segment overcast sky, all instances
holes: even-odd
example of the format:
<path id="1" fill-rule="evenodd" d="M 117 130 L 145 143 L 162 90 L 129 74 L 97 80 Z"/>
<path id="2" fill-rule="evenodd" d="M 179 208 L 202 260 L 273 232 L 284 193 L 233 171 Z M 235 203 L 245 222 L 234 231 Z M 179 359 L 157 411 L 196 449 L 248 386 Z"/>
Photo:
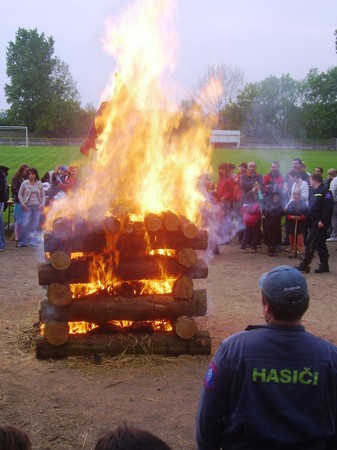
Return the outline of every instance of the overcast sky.
<path id="1" fill-rule="evenodd" d="M 296 79 L 303 79 L 311 68 L 317 68 L 323 72 L 337 64 L 334 40 L 334 31 L 337 27 L 337 0 L 176 0 L 176 15 L 174 24 L 180 46 L 176 59 L 175 81 L 183 88 L 187 99 L 189 90 L 202 75 L 209 64 L 223 64 L 240 68 L 244 73 L 246 82 L 261 81 L 270 75 L 280 76 L 285 73 Z M 106 19 L 110 16 L 117 19 L 121 11 L 133 0 L 11 0 L 0 13 L 0 109 L 7 109 L 3 87 L 8 80 L 6 76 L 6 51 L 9 41 L 14 41 L 18 28 L 33 29 L 37 28 L 38 32 L 55 38 L 55 55 L 68 64 L 70 72 L 77 84 L 83 106 L 91 103 L 97 108 L 102 93 L 115 66 L 115 61 L 103 49 L 102 41 Z"/>

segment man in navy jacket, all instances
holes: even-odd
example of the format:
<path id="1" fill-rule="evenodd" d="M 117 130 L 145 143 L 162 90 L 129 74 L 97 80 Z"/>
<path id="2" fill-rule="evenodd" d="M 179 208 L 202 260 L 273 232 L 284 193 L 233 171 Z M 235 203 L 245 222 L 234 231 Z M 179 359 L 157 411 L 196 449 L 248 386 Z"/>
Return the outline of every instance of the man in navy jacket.
<path id="1" fill-rule="evenodd" d="M 278 266 L 260 277 L 259 286 L 262 290 L 262 306 L 266 325 L 250 326 L 243 332 L 231 336 L 221 344 L 209 366 L 205 378 L 197 415 L 197 442 L 199 450 L 214 450 L 223 449 L 238 450 L 283 449 L 328 450 L 337 449 L 337 347 L 305 331 L 301 319 L 310 304 L 306 280 L 297 269 L 289 266 Z"/>

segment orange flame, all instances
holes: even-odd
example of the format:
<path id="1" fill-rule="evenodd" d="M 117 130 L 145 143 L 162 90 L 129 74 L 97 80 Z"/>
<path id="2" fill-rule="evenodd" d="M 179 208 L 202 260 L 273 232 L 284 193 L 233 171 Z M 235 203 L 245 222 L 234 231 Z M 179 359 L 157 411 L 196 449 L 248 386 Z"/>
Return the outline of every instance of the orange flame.
<path id="1" fill-rule="evenodd" d="M 56 217 L 63 216 L 71 218 L 79 217 L 89 219 L 102 220 L 120 205 L 125 205 L 127 210 L 142 218 L 146 212 L 173 211 L 197 223 L 201 195 L 196 187 L 198 178 L 202 172 L 209 171 L 210 149 L 207 143 L 209 131 L 201 122 L 188 129 L 176 132 L 182 113 L 171 104 L 175 95 L 166 80 L 174 66 L 174 51 L 177 47 L 172 26 L 174 8 L 172 0 L 142 0 L 137 2 L 113 23 L 109 19 L 104 39 L 104 47 L 115 59 L 118 71 L 104 93 L 110 98 L 102 118 L 102 131 L 97 140 L 97 155 L 92 153 L 87 166 L 81 169 L 82 188 L 75 192 L 71 192 L 65 197 L 54 202 L 47 216 L 46 225 L 47 229 Z"/>

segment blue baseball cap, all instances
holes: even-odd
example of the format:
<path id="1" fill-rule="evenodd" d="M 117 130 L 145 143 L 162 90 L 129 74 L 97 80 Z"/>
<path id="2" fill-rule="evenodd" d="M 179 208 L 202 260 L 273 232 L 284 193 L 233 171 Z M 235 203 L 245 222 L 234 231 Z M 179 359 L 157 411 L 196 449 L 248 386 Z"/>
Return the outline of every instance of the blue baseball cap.
<path id="1" fill-rule="evenodd" d="M 305 302 L 308 302 L 309 298 L 307 283 L 301 272 L 294 267 L 286 265 L 282 265 L 274 268 L 268 272 L 262 274 L 259 279 L 258 283 L 258 287 L 261 288 L 268 300 L 272 303 L 282 306 L 292 306 L 301 304 Z M 290 295 L 295 293 L 300 295 Z"/>

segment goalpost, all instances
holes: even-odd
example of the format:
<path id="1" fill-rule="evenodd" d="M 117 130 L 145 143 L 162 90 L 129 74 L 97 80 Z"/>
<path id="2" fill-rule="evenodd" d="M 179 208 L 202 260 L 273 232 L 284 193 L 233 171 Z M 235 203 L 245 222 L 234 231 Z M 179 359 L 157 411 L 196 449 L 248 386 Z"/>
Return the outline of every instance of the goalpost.
<path id="1" fill-rule="evenodd" d="M 28 147 L 28 128 L 25 126 L 0 126 L 0 145 L 6 145 L 15 146 Z"/>

